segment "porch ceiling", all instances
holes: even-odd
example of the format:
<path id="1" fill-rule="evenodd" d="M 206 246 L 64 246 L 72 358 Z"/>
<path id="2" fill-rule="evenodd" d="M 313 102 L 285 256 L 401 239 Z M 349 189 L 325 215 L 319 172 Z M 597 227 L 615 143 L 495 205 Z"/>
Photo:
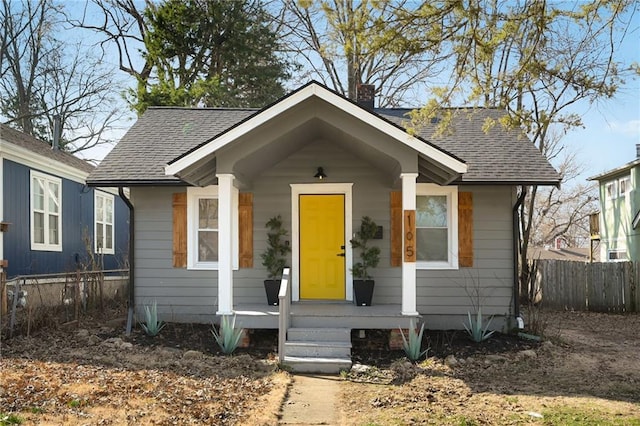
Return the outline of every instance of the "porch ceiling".
<path id="1" fill-rule="evenodd" d="M 235 176 L 241 187 L 251 186 L 252 181 L 262 173 L 309 144 L 319 140 L 326 140 L 364 160 L 388 177 L 390 182 L 394 182 L 401 173 L 420 173 L 429 180 L 441 184 L 447 184 L 459 177 L 466 169 L 463 163 L 441 152 L 436 152 L 426 143 L 396 128 L 376 115 L 350 103 L 337 95 L 330 94 L 337 99 L 328 99 L 323 96 L 307 96 L 285 108 L 277 109 L 278 104 L 262 111 L 245 122 L 216 137 L 184 158 L 178 160 L 167 167 L 167 173 L 173 172 L 184 181 L 199 186 L 205 186 L 216 182 L 216 174 L 230 173 Z M 346 107 L 339 102 L 347 102 Z M 261 113 L 269 116 L 260 117 Z"/>

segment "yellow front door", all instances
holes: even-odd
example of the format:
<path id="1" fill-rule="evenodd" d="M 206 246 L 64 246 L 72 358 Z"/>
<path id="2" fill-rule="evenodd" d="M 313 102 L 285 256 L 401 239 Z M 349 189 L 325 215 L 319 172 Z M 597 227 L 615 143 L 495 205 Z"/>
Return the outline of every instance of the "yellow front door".
<path id="1" fill-rule="evenodd" d="M 344 206 L 345 198 L 344 194 L 327 194 L 325 195 L 299 195 L 299 201 L 300 227 L 299 231 L 300 241 L 300 299 L 345 300 L 345 231 Z"/>

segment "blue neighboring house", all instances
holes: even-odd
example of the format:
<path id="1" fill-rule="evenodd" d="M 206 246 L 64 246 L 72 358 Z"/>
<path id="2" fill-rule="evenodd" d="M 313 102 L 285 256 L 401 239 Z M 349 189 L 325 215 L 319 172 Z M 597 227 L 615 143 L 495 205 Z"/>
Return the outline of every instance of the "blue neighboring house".
<path id="1" fill-rule="evenodd" d="M 0 123 L 0 221 L 0 259 L 8 278 L 22 275 L 63 273 L 74 271 L 86 263 L 90 252 L 103 261 L 103 268 L 107 270 L 121 268 L 128 254 L 129 210 L 114 188 L 91 188 L 86 185 L 86 178 L 95 167 L 89 163 L 66 152 L 51 148 L 49 144 Z"/>

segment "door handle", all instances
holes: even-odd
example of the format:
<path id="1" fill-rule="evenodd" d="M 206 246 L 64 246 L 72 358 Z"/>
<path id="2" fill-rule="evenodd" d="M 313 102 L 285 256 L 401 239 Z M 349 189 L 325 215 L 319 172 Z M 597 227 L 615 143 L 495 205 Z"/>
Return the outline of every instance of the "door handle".
<path id="1" fill-rule="evenodd" d="M 345 253 L 338 253 L 337 256 L 341 257 L 345 257 Z"/>

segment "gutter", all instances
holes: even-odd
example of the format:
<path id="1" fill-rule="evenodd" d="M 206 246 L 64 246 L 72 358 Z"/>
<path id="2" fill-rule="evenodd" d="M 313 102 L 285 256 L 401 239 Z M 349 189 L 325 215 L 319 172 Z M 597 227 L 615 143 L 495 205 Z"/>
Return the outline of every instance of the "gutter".
<path id="1" fill-rule="evenodd" d="M 513 258 L 513 296 L 514 318 L 520 317 L 519 296 L 519 264 L 518 260 L 519 242 L 519 220 L 518 211 L 523 203 L 526 196 L 524 190 L 515 202 L 512 212 L 512 222 Z"/>
<path id="2" fill-rule="evenodd" d="M 128 253 L 129 261 L 129 305 L 126 329 L 126 335 L 130 336 L 133 324 L 133 317 L 135 309 L 135 243 L 135 212 L 134 207 L 130 200 L 125 195 L 123 187 L 121 185 L 118 189 L 119 195 L 129 209 L 129 222 L 130 220 L 129 229 L 129 255 Z"/>

